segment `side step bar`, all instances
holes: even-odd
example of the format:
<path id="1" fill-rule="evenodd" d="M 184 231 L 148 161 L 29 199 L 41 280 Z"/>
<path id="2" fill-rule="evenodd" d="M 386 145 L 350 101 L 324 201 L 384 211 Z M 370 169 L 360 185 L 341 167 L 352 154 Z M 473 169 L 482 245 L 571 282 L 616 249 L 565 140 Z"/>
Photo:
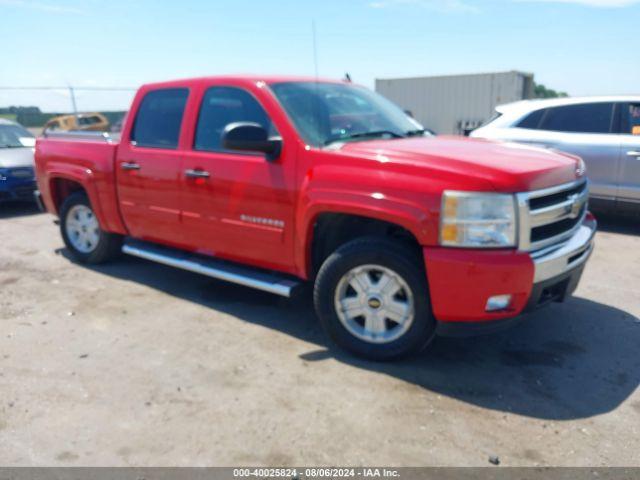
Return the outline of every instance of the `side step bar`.
<path id="1" fill-rule="evenodd" d="M 238 265 L 229 262 L 216 259 L 150 243 L 134 240 L 127 240 L 121 249 L 123 253 L 166 265 L 201 274 L 214 278 L 253 288 L 286 297 L 291 297 L 295 288 L 299 286 L 301 282 L 285 275 Z"/>

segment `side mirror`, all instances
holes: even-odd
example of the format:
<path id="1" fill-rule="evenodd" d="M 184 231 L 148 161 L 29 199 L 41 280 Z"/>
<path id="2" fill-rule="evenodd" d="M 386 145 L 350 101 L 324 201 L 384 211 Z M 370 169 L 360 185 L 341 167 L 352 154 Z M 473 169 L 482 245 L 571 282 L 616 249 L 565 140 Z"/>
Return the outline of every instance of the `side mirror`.
<path id="1" fill-rule="evenodd" d="M 268 133 L 262 126 L 257 123 L 251 122 L 235 122 L 226 126 L 222 135 L 222 144 L 223 148 L 231 150 L 262 152 L 266 154 L 269 161 L 273 161 L 279 157 L 282 146 L 282 140 L 279 138 L 269 138 Z"/>

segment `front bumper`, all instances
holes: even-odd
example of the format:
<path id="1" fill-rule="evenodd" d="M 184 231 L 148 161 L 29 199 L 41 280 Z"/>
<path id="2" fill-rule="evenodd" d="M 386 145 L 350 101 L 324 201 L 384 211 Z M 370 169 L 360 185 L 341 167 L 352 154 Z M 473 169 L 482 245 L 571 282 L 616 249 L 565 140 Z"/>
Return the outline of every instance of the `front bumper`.
<path id="1" fill-rule="evenodd" d="M 33 172 L 31 170 L 31 177 L 19 177 L 13 176 L 11 172 L 3 169 L 0 173 L 0 201 L 10 201 L 14 200 L 25 201 L 33 201 L 33 193 L 37 188 L 35 179 L 33 176 Z M 21 169 L 15 169 L 22 171 L 27 170 L 25 167 Z"/>
<path id="2" fill-rule="evenodd" d="M 533 253 L 513 251 L 461 250 L 442 248 L 424 248 L 424 256 L 431 297 L 432 310 L 438 322 L 438 333 L 442 335 L 471 335 L 499 330 L 517 321 L 520 314 L 540 307 L 554 301 L 562 301 L 576 289 L 586 262 L 593 250 L 596 227 L 596 220 L 589 215 L 574 236 L 564 243 Z M 493 312 L 485 311 L 488 298 L 496 295 L 512 295 L 512 301 L 507 309 Z"/>
<path id="3" fill-rule="evenodd" d="M 534 283 L 528 304 L 525 308 L 525 312 L 532 310 L 554 301 L 562 301 L 574 292 L 577 287 L 586 263 L 594 248 L 594 239 L 597 225 L 595 220 L 591 216 L 583 224 L 573 237 L 559 249 L 539 253 L 533 257 L 535 269 L 534 274 Z"/>
<path id="4" fill-rule="evenodd" d="M 26 184 L 14 187 L 10 189 L 0 189 L 0 201 L 33 201 L 34 192 L 37 188 L 35 182 Z"/>

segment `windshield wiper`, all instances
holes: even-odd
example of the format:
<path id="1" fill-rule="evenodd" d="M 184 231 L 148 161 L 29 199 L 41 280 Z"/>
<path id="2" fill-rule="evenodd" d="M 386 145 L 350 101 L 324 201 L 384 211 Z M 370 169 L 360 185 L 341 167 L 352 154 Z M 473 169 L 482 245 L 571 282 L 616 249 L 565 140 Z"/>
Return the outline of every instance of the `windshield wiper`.
<path id="1" fill-rule="evenodd" d="M 424 135 L 425 132 L 426 134 L 426 129 L 417 129 L 413 130 L 410 130 L 405 132 L 405 135 L 409 137 L 414 136 Z"/>
<path id="2" fill-rule="evenodd" d="M 377 131 L 373 131 L 356 133 L 345 136 L 328 139 L 325 143 L 325 145 L 339 141 L 355 139 L 362 138 L 372 138 L 379 137 L 384 135 L 388 135 L 394 138 L 405 138 L 405 136 L 396 132 L 389 130 L 379 130 Z"/>

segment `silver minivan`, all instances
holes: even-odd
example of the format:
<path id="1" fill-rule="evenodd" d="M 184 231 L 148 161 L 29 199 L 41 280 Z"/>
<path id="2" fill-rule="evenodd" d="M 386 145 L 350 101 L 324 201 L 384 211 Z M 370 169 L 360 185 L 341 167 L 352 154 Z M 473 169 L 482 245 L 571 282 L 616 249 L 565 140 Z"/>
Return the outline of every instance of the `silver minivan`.
<path id="1" fill-rule="evenodd" d="M 470 134 L 474 137 L 519 142 L 556 149 L 580 156 L 585 161 L 590 182 L 590 202 L 592 206 L 640 213 L 640 96 L 627 97 L 601 97 L 565 98 L 546 100 L 527 100 L 497 107 L 494 119 Z"/>

